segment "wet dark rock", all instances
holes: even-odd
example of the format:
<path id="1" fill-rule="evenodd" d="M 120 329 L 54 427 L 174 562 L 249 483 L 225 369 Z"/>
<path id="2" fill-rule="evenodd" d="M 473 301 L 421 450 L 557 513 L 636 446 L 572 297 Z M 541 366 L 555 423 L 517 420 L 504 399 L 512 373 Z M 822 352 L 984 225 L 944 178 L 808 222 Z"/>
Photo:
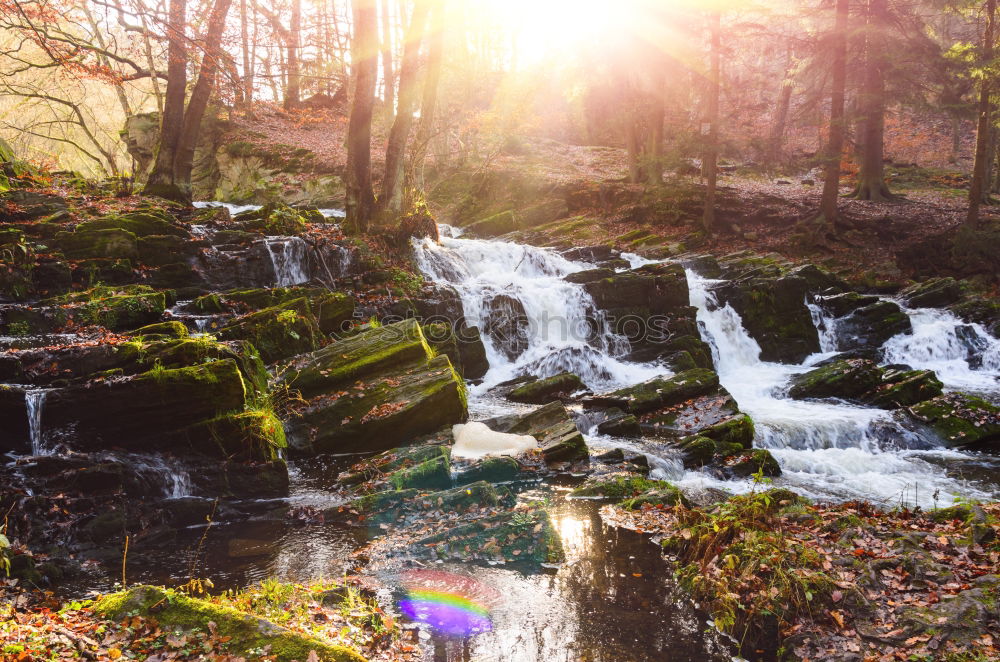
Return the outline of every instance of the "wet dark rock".
<path id="1" fill-rule="evenodd" d="M 490 483 L 506 482 L 516 479 L 521 473 L 521 467 L 515 459 L 508 457 L 487 457 L 461 470 L 455 478 L 457 484 L 462 485 L 479 481 Z"/>
<path id="2" fill-rule="evenodd" d="M 61 232 L 56 235 L 54 243 L 68 258 L 75 259 L 98 258 L 114 258 L 137 259 L 139 255 L 136 235 L 126 230 L 115 228 L 79 230 L 71 232 Z"/>
<path id="3" fill-rule="evenodd" d="M 834 317 L 842 317 L 850 313 L 859 308 L 879 302 L 879 297 L 872 295 L 863 295 L 853 291 L 849 291 L 843 293 L 816 297 L 816 301 L 819 306 Z"/>
<path id="4" fill-rule="evenodd" d="M 333 343 L 318 351 L 298 357 L 279 371 L 279 382 L 302 392 L 308 400 L 291 424 L 293 451 L 302 454 L 391 448 L 406 440 L 466 420 L 465 389 L 446 355 L 432 356 L 418 321 L 411 319 L 370 330 Z"/>
<path id="5" fill-rule="evenodd" d="M 938 437 L 949 447 L 966 447 L 996 453 L 1000 448 L 1000 408 L 981 398 L 970 394 L 959 392 L 951 392 L 912 406 L 907 411 L 917 421 L 929 426 Z"/>
<path id="6" fill-rule="evenodd" d="M 810 313 L 805 302 L 809 287 L 808 280 L 798 276 L 764 277 L 758 276 L 724 284 L 715 290 L 720 304 L 729 304 L 741 317 L 744 326 L 749 334 L 761 347 L 761 360 L 789 363 L 800 363 L 809 355 L 819 351 L 819 338 Z"/>
<path id="7" fill-rule="evenodd" d="M 0 428 L 0 453 L 9 452 L 25 453 L 31 450 L 29 435 L 29 423 L 26 406 L 24 388 L 7 384 L 0 384 L 0 418 L 4 423 Z"/>
<path id="8" fill-rule="evenodd" d="M 835 398 L 857 403 L 889 409 L 912 405 L 939 396 L 942 391 L 942 384 L 931 370 L 912 370 L 905 366 L 880 367 L 873 360 L 865 358 L 850 358 L 836 360 L 794 377 L 788 395 L 796 399 L 821 398 Z"/>
<path id="9" fill-rule="evenodd" d="M 569 249 L 562 252 L 562 256 L 571 261 L 579 261 L 593 263 L 600 263 L 614 258 L 619 254 L 616 250 L 610 246 L 604 245 L 597 245 L 593 246 L 580 246 Z"/>
<path id="10" fill-rule="evenodd" d="M 557 400 L 564 401 L 569 400 L 572 394 L 585 389 L 585 385 L 577 375 L 565 372 L 550 377 L 522 384 L 516 387 L 506 394 L 507 399 L 516 402 L 531 404 L 542 404 Z"/>
<path id="11" fill-rule="evenodd" d="M 781 469 L 777 462 L 767 449 L 754 449 L 745 451 L 729 458 L 724 465 L 724 470 L 732 476 L 744 478 L 759 473 L 766 477 L 777 477 L 781 475 Z"/>
<path id="12" fill-rule="evenodd" d="M 307 299 L 303 297 L 235 319 L 224 326 L 219 333 L 219 337 L 224 340 L 248 340 L 259 350 L 264 361 L 268 363 L 316 349 L 322 335 L 318 322 Z"/>
<path id="13" fill-rule="evenodd" d="M 931 279 L 904 289 L 900 294 L 903 303 L 910 308 L 940 308 L 949 306 L 959 301 L 964 295 L 961 283 L 950 277 Z"/>
<path id="14" fill-rule="evenodd" d="M 668 378 L 655 378 L 643 383 L 606 394 L 596 395 L 584 400 L 585 405 L 592 408 L 607 407 L 615 407 L 636 414 L 644 414 L 670 405 L 674 405 L 698 396 L 713 392 L 719 385 L 718 376 L 714 371 L 705 369 L 693 369 Z"/>
<path id="15" fill-rule="evenodd" d="M 498 349 L 511 361 L 515 360 L 529 347 L 529 322 L 525 309 L 519 300 L 512 296 L 504 294 L 498 294 L 484 301 L 486 316 L 482 330 L 490 338 L 494 345 Z"/>
<path id="16" fill-rule="evenodd" d="M 837 320 L 838 348 L 845 350 L 871 348 L 878 348 L 886 341 L 896 335 L 912 331 L 912 325 L 909 318 L 896 303 L 884 299 L 856 309 L 846 316 Z"/>
<path id="17" fill-rule="evenodd" d="M 14 189 L 0 193 L 0 198 L 7 202 L 15 204 L 19 209 L 18 217 L 25 219 L 37 219 L 54 214 L 63 213 L 68 210 L 66 201 L 61 197 L 57 195 L 30 191 L 22 189 Z"/>
<path id="18" fill-rule="evenodd" d="M 809 292 L 814 293 L 824 292 L 828 293 L 836 291 L 845 291 L 850 289 L 848 283 L 841 278 L 812 264 L 807 264 L 794 268 L 788 272 L 788 276 L 799 277 L 806 281 Z"/>
<path id="19" fill-rule="evenodd" d="M 552 402 L 524 415 L 511 415 L 489 420 L 485 422 L 491 429 L 502 432 L 531 435 L 538 440 L 544 460 L 548 462 L 576 462 L 589 460 L 589 452 L 582 434 L 562 403 Z"/>
<path id="20" fill-rule="evenodd" d="M 634 415 L 628 414 L 617 408 L 611 408 L 606 413 L 607 418 L 597 425 L 597 429 L 598 433 L 611 436 L 626 437 L 637 437 L 641 436 L 641 430 L 638 421 Z"/>

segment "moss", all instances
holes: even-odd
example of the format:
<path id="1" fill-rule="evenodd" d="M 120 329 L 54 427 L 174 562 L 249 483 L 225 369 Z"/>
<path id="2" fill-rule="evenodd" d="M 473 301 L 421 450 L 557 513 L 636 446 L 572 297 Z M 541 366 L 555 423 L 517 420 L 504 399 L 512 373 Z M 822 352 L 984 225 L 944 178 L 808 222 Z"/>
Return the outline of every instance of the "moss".
<path id="1" fill-rule="evenodd" d="M 979 397 L 960 392 L 952 392 L 920 403 L 909 408 L 909 412 L 920 421 L 929 425 L 940 438 L 949 446 L 964 446 L 992 442 L 1000 438 L 1000 408 Z"/>
<path id="2" fill-rule="evenodd" d="M 759 473 L 767 477 L 781 476 L 780 466 L 768 450 L 764 449 L 753 449 L 733 456 L 726 461 L 726 468 L 734 475 L 738 477 L 747 477 Z"/>
<path id="3" fill-rule="evenodd" d="M 748 414 L 742 414 L 722 422 L 705 428 L 699 431 L 699 435 L 710 438 L 722 444 L 735 444 L 745 448 L 751 448 L 755 433 L 754 422 Z"/>
<path id="4" fill-rule="evenodd" d="M 418 510 L 440 510 L 446 512 L 463 512 L 473 507 L 477 508 L 497 506 L 498 496 L 493 486 L 483 480 L 467 485 L 446 490 L 428 493 L 423 490 L 412 488 L 394 491 L 378 492 L 360 498 L 352 503 L 358 509 L 368 513 L 380 512 L 392 510 L 391 517 L 395 518 L 399 510 L 413 511 Z"/>
<path id="5" fill-rule="evenodd" d="M 679 445 L 684 455 L 684 460 L 685 466 L 692 467 L 704 466 L 712 461 L 717 452 L 717 445 L 714 440 L 705 436 L 696 435 L 682 440 Z"/>
<path id="6" fill-rule="evenodd" d="M 585 386 L 581 379 L 576 375 L 568 372 L 564 372 L 551 377 L 530 382 L 517 387 L 508 393 L 507 397 L 510 401 L 532 404 L 542 404 L 563 398 L 577 391 L 583 390 Z"/>
<path id="7" fill-rule="evenodd" d="M 271 410 L 259 408 L 241 412 L 224 414 L 199 425 L 188 433 L 189 437 L 200 436 L 203 429 L 207 438 L 217 445 L 223 457 L 242 461 L 269 462 L 280 459 L 280 453 L 287 445 L 283 424 Z"/>
<path id="8" fill-rule="evenodd" d="M 148 324 L 162 315 L 166 308 L 166 300 L 163 292 L 117 295 L 93 300 L 83 305 L 73 317 L 79 316 L 85 323 L 100 325 L 112 330 L 127 330 Z"/>
<path id="9" fill-rule="evenodd" d="M 793 378 L 793 384 L 789 391 L 790 396 L 797 399 L 834 397 L 844 399 L 859 398 L 880 385 L 882 372 L 875 362 L 867 359 L 844 359 L 815 369 Z"/>
<path id="10" fill-rule="evenodd" d="M 313 650 L 324 662 L 364 662 L 364 658 L 353 650 L 340 646 L 335 646 L 279 626 L 241 611 L 187 596 L 175 591 L 148 586 L 136 586 L 124 592 L 104 596 L 93 603 L 92 608 L 95 613 L 114 620 L 122 620 L 132 615 L 154 616 L 161 626 L 189 631 L 208 631 L 212 622 L 217 636 L 230 638 L 226 645 L 234 654 L 248 654 L 269 648 L 271 656 L 280 662 L 305 661 Z"/>
<path id="11" fill-rule="evenodd" d="M 190 235 L 185 229 L 168 221 L 169 217 L 162 213 L 140 212 L 133 212 L 116 217 L 111 216 L 84 222 L 77 226 L 76 233 L 97 230 L 119 229 L 129 232 L 137 237 L 145 237 L 154 235 L 186 238 Z"/>
<path id="12" fill-rule="evenodd" d="M 639 510 L 646 506 L 671 506 L 682 505 L 689 506 L 687 500 L 679 489 L 673 486 L 667 488 L 659 489 L 654 489 L 634 497 L 629 498 L 622 501 L 619 506 L 626 510 Z"/>
<path id="13" fill-rule="evenodd" d="M 451 486 L 450 463 L 448 457 L 441 455 L 435 458 L 425 461 L 407 468 L 398 470 L 389 477 L 389 482 L 397 490 L 409 488 L 430 489 L 444 489 Z"/>
<path id="14" fill-rule="evenodd" d="M 636 496 L 647 491 L 667 489 L 672 486 L 669 483 L 637 476 L 620 476 L 610 479 L 593 481 L 571 491 L 569 496 L 576 497 L 600 497 L 617 500 Z"/>
<path id="15" fill-rule="evenodd" d="M 307 299 L 303 297 L 241 317 L 231 322 L 221 329 L 219 337 L 227 340 L 240 339 L 249 341 L 256 347 L 264 361 L 268 363 L 293 355 L 314 350 L 318 345 L 321 335 L 318 323 L 312 312 Z"/>
<path id="16" fill-rule="evenodd" d="M 69 259 L 102 258 L 117 258 L 134 259 L 138 257 L 137 238 L 135 234 L 126 230 L 115 228 L 76 231 L 72 232 L 58 232 L 53 241 L 54 245 L 61 250 Z"/>
<path id="17" fill-rule="evenodd" d="M 460 472 L 456 478 L 457 484 L 463 484 L 484 481 L 491 483 L 504 482 L 513 480 L 521 474 L 521 467 L 515 459 L 508 457 L 487 457 Z"/>
<path id="18" fill-rule="evenodd" d="M 188 337 L 188 331 L 185 325 L 178 321 L 167 321 L 143 326 L 133 331 L 128 335 L 137 336 L 158 336 L 166 338 L 183 339 Z"/>
<path id="19" fill-rule="evenodd" d="M 600 400 L 612 405 L 621 407 L 637 414 L 650 412 L 663 407 L 681 402 L 710 392 L 719 386 L 718 376 L 713 370 L 697 368 L 677 374 L 669 378 L 657 378 L 638 385 L 618 390 L 606 396 L 599 396 Z"/>

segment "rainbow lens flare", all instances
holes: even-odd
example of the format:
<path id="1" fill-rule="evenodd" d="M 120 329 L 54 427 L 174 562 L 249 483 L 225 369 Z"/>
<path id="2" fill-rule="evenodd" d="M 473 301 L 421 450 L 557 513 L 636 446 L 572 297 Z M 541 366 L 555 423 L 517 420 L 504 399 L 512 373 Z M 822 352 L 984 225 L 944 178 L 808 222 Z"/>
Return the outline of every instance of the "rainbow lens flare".
<path id="1" fill-rule="evenodd" d="M 490 631 L 492 627 L 490 616 L 490 604 L 496 600 L 497 595 L 495 590 L 469 577 L 441 571 L 413 571 L 403 576 L 403 585 L 406 590 L 406 597 L 400 601 L 400 610 L 407 617 L 415 621 L 421 622 L 442 633 L 455 636 L 467 636 Z"/>

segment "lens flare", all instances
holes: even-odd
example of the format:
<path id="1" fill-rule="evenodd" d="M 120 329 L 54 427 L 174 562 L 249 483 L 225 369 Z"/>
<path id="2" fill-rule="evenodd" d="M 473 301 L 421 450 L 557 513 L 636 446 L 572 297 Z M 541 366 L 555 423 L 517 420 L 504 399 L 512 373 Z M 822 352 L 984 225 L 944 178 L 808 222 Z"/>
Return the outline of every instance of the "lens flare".
<path id="1" fill-rule="evenodd" d="M 402 582 L 407 596 L 399 602 L 400 611 L 409 619 L 424 623 L 441 633 L 456 636 L 467 636 L 487 632 L 493 629 L 489 611 L 498 598 L 498 593 L 492 588 L 470 577 L 442 571 L 413 571 L 403 575 Z"/>

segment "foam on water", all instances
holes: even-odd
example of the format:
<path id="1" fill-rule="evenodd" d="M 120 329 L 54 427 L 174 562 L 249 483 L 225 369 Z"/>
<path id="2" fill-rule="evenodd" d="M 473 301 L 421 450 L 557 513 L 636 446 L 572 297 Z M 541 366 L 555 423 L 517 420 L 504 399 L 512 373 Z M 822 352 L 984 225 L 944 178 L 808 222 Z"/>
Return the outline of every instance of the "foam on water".
<path id="1" fill-rule="evenodd" d="M 909 317 L 913 328 L 911 333 L 899 334 L 888 340 L 883 347 L 885 362 L 906 364 L 918 369 L 932 369 L 947 388 L 991 392 L 996 392 L 1000 387 L 1000 340 L 992 336 L 979 324 L 965 322 L 949 311 L 936 309 L 903 309 Z"/>
<path id="2" fill-rule="evenodd" d="M 629 348 L 627 340 L 609 330 L 604 316 L 582 286 L 562 280 L 566 275 L 593 267 L 589 264 L 569 261 L 549 250 L 507 242 L 443 237 L 439 244 L 428 238 L 413 241 L 417 263 L 426 276 L 438 283 L 455 287 L 461 296 L 464 313 L 469 323 L 483 329 L 489 315 L 488 304 L 494 296 L 505 295 L 515 298 L 523 305 L 528 326 L 526 350 L 511 362 L 503 352 L 499 340 L 483 333 L 483 340 L 490 366 L 482 384 L 473 389 L 473 394 L 482 393 L 499 383 L 519 375 L 532 374 L 544 377 L 567 371 L 576 373 L 592 389 L 605 389 L 639 382 L 665 372 L 663 368 L 622 361 Z"/>

